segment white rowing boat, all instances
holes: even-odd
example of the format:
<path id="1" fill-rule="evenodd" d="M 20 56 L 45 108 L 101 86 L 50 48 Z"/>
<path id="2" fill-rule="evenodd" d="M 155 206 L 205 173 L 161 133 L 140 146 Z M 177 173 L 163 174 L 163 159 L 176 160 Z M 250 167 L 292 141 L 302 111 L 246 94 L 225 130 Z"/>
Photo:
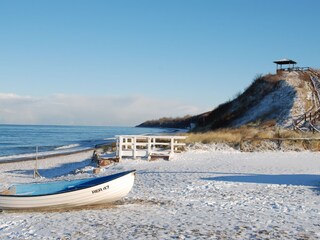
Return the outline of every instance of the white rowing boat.
<path id="1" fill-rule="evenodd" d="M 0 193 L 0 209 L 28 209 L 51 208 L 65 208 L 89 205 L 108 203 L 116 201 L 127 195 L 129 193 L 133 186 L 135 175 L 135 170 L 102 177 L 67 181 L 59 181 L 42 183 L 24 184 L 13 185 L 5 192 Z"/>

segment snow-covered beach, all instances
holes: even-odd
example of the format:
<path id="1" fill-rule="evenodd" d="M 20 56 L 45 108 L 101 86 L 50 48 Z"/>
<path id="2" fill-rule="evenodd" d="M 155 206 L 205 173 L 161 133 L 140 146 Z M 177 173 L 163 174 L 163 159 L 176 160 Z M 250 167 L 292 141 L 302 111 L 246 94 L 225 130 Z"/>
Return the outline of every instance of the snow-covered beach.
<path id="1" fill-rule="evenodd" d="M 320 153 L 304 152 L 277 152 L 243 153 L 227 148 L 218 149 L 214 145 L 204 147 L 191 149 L 175 156 L 172 161 L 157 160 L 153 161 L 125 159 L 120 163 L 107 168 L 101 175 L 105 175 L 131 169 L 137 169 L 137 177 L 133 189 L 125 199 L 113 205 L 58 211 L 39 211 L 31 212 L 5 211 L 0 214 L 0 239 L 196 239 L 320 239 Z M 69 179 L 91 177 L 93 166 L 90 166 L 92 151 L 44 159 L 38 162 L 39 173 L 44 177 L 38 181 L 51 181 L 57 179 Z M 3 187 L 10 183 L 35 181 L 33 177 L 34 161 L 0 164 L 0 179 Z"/>

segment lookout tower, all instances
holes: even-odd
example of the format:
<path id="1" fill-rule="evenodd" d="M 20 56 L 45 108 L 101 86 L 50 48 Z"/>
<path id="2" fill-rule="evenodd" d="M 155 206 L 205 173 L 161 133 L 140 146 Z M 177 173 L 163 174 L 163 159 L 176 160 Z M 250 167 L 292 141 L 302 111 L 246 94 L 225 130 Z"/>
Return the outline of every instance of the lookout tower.
<path id="1" fill-rule="evenodd" d="M 276 64 L 277 68 L 276 70 L 277 72 L 278 73 L 282 71 L 290 71 L 295 69 L 294 65 L 298 63 L 294 61 L 289 59 L 281 59 L 273 62 Z M 284 69 L 283 66 L 283 65 L 285 65 Z"/>

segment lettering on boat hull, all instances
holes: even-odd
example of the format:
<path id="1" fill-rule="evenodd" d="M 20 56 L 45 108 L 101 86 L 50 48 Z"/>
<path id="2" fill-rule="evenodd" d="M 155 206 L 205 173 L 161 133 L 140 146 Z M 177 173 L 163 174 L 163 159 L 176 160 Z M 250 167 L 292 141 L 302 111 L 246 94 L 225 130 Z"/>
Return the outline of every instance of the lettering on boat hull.
<path id="1" fill-rule="evenodd" d="M 92 194 L 95 194 L 109 189 L 109 185 L 106 185 L 106 186 L 93 190 L 92 189 Z"/>

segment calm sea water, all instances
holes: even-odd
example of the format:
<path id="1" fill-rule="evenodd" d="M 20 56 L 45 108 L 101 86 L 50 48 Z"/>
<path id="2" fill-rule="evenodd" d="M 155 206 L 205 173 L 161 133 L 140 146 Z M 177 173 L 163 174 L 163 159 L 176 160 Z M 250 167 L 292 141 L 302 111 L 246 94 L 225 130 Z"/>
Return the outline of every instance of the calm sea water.
<path id="1" fill-rule="evenodd" d="M 104 127 L 86 126 L 55 126 L 33 125 L 0 125 L 0 158 L 9 157 L 18 155 L 22 157 L 34 154 L 36 150 L 36 146 L 38 146 L 38 151 L 44 153 L 58 153 L 79 150 L 94 147 L 95 145 L 107 142 L 116 135 L 147 134 L 154 134 L 164 132 L 164 129 L 146 128 L 120 127 L 110 127 L 102 126 Z"/>

